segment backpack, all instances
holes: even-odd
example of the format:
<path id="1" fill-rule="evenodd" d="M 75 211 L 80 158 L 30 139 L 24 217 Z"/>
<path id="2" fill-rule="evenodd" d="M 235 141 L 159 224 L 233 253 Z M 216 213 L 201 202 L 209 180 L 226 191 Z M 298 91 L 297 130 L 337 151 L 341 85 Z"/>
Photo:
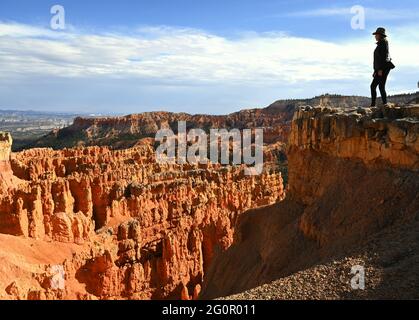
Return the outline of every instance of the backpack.
<path id="1" fill-rule="evenodd" d="M 395 69 L 396 67 L 393 63 L 391 59 L 388 61 L 387 62 L 387 68 L 391 70 Z"/>

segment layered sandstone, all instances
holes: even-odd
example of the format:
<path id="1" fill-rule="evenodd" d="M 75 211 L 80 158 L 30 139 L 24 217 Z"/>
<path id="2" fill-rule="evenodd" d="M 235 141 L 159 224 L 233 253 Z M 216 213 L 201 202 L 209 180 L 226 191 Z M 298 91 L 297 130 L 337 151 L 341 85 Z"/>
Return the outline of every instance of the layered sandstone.
<path id="1" fill-rule="evenodd" d="M 302 107 L 297 110 L 293 120 L 288 152 L 289 170 L 289 192 L 283 202 L 270 206 L 252 210 L 241 216 L 234 243 L 228 250 L 216 256 L 206 278 L 201 298 L 213 298 L 238 293 L 280 279 L 321 264 L 326 265 L 331 261 L 345 257 L 350 251 L 352 256 L 365 255 L 376 261 L 384 261 L 379 267 L 384 275 L 388 261 L 401 270 L 409 277 L 418 277 L 408 266 L 403 257 L 384 258 L 391 253 L 381 250 L 364 252 L 364 248 L 373 247 L 370 237 L 380 240 L 381 232 L 388 230 L 403 230 L 412 234 L 417 233 L 415 221 L 419 219 L 419 169 L 418 165 L 419 149 L 419 105 L 395 106 L 374 109 L 356 108 L 349 110 L 326 107 Z M 406 290 L 401 284 L 392 283 L 392 296 L 406 296 Z M 397 243 L 409 254 L 418 247 L 405 243 Z M 371 286 L 363 297 L 379 297 Z M 341 293 L 350 291 L 350 283 L 342 282 Z M 391 284 L 382 284 L 376 279 L 378 286 L 389 288 Z M 296 290 L 304 290 L 304 281 L 300 279 L 301 284 Z M 294 292 L 293 297 L 305 295 Z M 419 283 L 416 278 L 409 282 Z"/>
<path id="2" fill-rule="evenodd" d="M 205 275 L 215 253 L 220 250 L 226 250 L 232 243 L 235 225 L 240 215 L 250 208 L 268 205 L 281 200 L 284 196 L 281 174 L 273 170 L 265 171 L 261 176 L 245 176 L 242 166 L 223 166 L 216 164 L 197 165 L 157 164 L 152 140 L 146 139 L 129 149 L 115 150 L 105 147 L 90 147 L 55 151 L 51 149 L 33 149 L 12 155 L 7 165 L 20 182 L 0 196 L 0 239 L 3 247 L 0 251 L 0 298 L 37 299 L 184 299 L 197 298 Z M 58 281 L 64 275 L 64 284 Z M 56 249 L 61 252 L 55 257 Z"/>
<path id="3" fill-rule="evenodd" d="M 351 238 L 362 237 L 362 232 L 375 232 L 397 220 L 402 221 L 414 219 L 418 211 L 419 201 L 416 186 L 418 182 L 419 166 L 419 106 L 394 106 L 380 108 L 351 110 L 344 112 L 340 110 L 325 108 L 302 108 L 295 115 L 289 145 L 290 170 L 289 177 L 293 182 L 290 186 L 290 193 L 296 195 L 300 201 L 309 206 L 315 204 L 315 208 L 307 209 L 301 217 L 300 227 L 306 236 L 316 240 L 321 244 L 345 237 Z M 350 173 L 355 185 L 348 185 L 344 178 Z M 328 164 L 327 171 L 320 172 L 326 169 L 324 163 Z M 319 206 L 327 210 L 318 211 Z M 334 202 L 339 201 L 339 208 Z M 361 190 L 353 190 L 361 186 Z M 338 186 L 342 190 L 339 195 Z"/>
<path id="4" fill-rule="evenodd" d="M 382 162 L 394 167 L 401 167 L 415 170 L 419 168 L 419 142 L 417 138 L 419 127 L 418 121 L 419 113 L 419 107 L 414 106 L 406 107 L 393 106 L 380 108 L 362 108 L 345 110 L 323 107 L 303 107 L 296 111 L 293 121 L 292 132 L 289 143 L 291 149 L 302 150 L 309 149 L 327 154 L 334 157 L 362 160 L 366 164 Z"/>

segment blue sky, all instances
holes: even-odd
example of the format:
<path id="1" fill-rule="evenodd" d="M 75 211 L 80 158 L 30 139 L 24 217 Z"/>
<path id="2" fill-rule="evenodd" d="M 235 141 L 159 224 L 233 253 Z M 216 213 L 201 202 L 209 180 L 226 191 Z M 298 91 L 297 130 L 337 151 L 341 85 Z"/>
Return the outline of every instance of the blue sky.
<path id="1" fill-rule="evenodd" d="M 346 1 L 254 0 L 194 1 L 190 0 L 144 1 L 89 1 L 1 0 L 0 5 L 0 108 L 9 108 L 104 113 L 127 113 L 160 110 L 222 114 L 253 107 L 264 107 L 277 99 L 308 97 L 328 92 L 332 93 L 368 95 L 374 44 L 371 33 L 378 26 L 386 26 L 389 30 L 393 58 L 398 68 L 391 76 L 389 85 L 391 93 L 414 91 L 419 67 L 418 17 L 419 3 L 415 1 Z M 50 28 L 50 9 L 55 3 L 65 7 L 66 31 L 55 31 Z M 366 11 L 365 30 L 352 30 L 351 21 L 354 15 L 350 10 L 355 5 L 362 5 Z"/>

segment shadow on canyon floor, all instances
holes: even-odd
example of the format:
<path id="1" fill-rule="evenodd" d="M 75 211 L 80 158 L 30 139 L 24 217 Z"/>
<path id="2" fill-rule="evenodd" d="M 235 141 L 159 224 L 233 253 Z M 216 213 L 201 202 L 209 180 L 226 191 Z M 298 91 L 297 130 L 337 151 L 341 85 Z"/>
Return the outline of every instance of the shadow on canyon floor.
<path id="1" fill-rule="evenodd" d="M 305 239 L 302 232 L 298 230 L 294 214 L 302 207 L 296 206 L 283 215 L 277 214 L 285 207 L 289 208 L 290 203 L 286 200 L 276 205 L 251 211 L 243 215 L 238 242 L 226 252 L 218 253 L 206 278 L 201 299 L 225 298 L 232 299 L 350 299 L 419 299 L 419 233 L 419 211 L 414 221 L 404 224 L 397 224 L 382 231 L 344 246 L 329 246 L 330 253 L 313 241 Z M 254 226 L 262 220 L 278 227 L 278 231 L 270 234 L 276 236 L 276 240 L 261 246 L 249 232 L 256 234 Z M 351 289 L 352 268 L 359 265 L 365 268 L 365 290 L 355 290 Z M 225 271 L 231 268 L 235 270 L 236 277 L 231 280 L 231 274 Z M 268 248 L 273 242 L 278 252 L 274 255 L 272 249 Z M 284 240 L 289 236 L 289 242 Z M 285 234 L 283 239 L 280 233 Z M 280 227 L 277 223 L 281 220 Z M 271 259 L 267 260 L 270 253 Z"/>
<path id="2" fill-rule="evenodd" d="M 390 170 L 384 167 L 368 167 L 359 161 L 335 161 L 325 156 L 301 156 L 313 166 L 321 169 L 308 172 L 299 183 L 306 188 L 301 195 L 294 188 L 283 202 L 269 206 L 251 210 L 241 216 L 234 243 L 227 251 L 217 253 L 205 278 L 201 299 L 210 299 L 237 294 L 317 266 L 347 257 L 359 257 L 368 262 L 374 272 L 373 289 L 363 293 L 364 298 L 376 297 L 393 298 L 418 296 L 417 283 L 419 278 L 415 266 L 419 252 L 418 225 L 419 211 L 419 195 L 411 190 L 419 190 L 419 181 L 417 172 L 396 169 Z M 355 293 L 347 293 L 343 290 L 338 295 L 342 298 L 357 298 Z M 334 273 L 333 267 L 326 270 L 325 276 L 331 281 Z M 404 292 L 404 286 L 409 287 L 415 283 L 416 292 L 411 290 Z M 296 182 L 296 176 L 291 172 L 292 183 Z M 327 174 L 322 169 L 327 165 Z M 300 200 L 305 199 L 306 205 Z"/>

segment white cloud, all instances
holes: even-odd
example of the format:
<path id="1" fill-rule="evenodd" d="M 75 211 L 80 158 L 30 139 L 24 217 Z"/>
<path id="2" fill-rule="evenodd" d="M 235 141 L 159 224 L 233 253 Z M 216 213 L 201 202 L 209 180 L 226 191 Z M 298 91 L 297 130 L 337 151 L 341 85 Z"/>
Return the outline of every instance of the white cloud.
<path id="1" fill-rule="evenodd" d="M 72 35 L 69 33 L 53 31 L 53 30 L 40 27 L 22 24 L 16 23 L 2 23 L 0 20 L 0 37 L 8 37 L 19 38 L 36 37 L 49 38 L 54 39 L 68 37 Z M 68 25 L 66 29 L 73 30 L 74 28 Z"/>
<path id="2" fill-rule="evenodd" d="M 417 19 L 417 12 L 413 10 L 403 9 L 385 9 L 377 8 L 365 7 L 366 18 L 370 20 L 378 20 L 382 21 L 395 20 L 402 20 Z M 296 17 L 329 17 L 338 16 L 347 17 L 355 15 L 351 11 L 351 7 L 328 7 L 326 8 L 320 8 L 309 10 L 293 12 L 286 14 L 287 16 Z"/>
<path id="3" fill-rule="evenodd" d="M 0 23 L 0 82 L 36 76 L 56 76 L 66 78 L 109 77 L 120 78 L 135 78 L 168 84 L 251 84 L 257 86 L 263 86 L 273 84 L 289 84 L 307 81 L 336 80 L 350 80 L 369 77 L 374 44 L 371 38 L 337 43 L 305 38 L 295 37 L 279 32 L 261 34 L 253 33 L 244 34 L 235 39 L 229 39 L 200 30 L 168 27 L 152 27 L 142 28 L 126 34 L 113 33 L 95 34 L 73 30 L 69 32 L 57 32 L 27 25 Z M 419 45 L 415 38 L 411 39 L 405 37 L 404 28 L 393 31 L 395 38 L 393 55 L 398 64 L 415 68 L 419 68 L 419 61 L 411 58 L 419 56 Z"/>
<path id="4" fill-rule="evenodd" d="M 285 14 L 289 16 L 300 17 L 317 17 L 338 16 L 346 16 L 351 14 L 351 8 L 341 8 L 343 7 L 337 8 L 320 8 L 309 10 L 293 12 L 287 14 Z"/>

